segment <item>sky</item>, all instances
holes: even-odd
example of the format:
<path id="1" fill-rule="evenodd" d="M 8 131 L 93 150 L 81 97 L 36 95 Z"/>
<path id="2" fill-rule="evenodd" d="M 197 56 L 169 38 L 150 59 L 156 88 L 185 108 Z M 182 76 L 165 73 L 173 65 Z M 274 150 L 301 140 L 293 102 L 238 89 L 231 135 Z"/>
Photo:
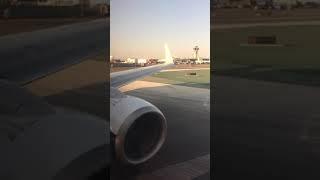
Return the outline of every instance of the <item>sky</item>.
<path id="1" fill-rule="evenodd" d="M 210 57 L 210 0 L 110 0 L 110 6 L 111 10 L 110 21 L 111 55 L 115 58 L 164 58 L 164 44 L 167 43 L 171 52 L 174 57 L 187 58 L 193 57 L 193 50 L 194 46 L 199 46 L 199 57 Z"/>

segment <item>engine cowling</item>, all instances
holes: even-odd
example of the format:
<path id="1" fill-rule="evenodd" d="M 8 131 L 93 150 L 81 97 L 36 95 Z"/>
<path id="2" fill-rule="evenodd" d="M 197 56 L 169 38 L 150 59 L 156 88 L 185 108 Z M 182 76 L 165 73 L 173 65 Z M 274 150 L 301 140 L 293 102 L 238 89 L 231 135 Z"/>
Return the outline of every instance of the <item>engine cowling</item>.
<path id="1" fill-rule="evenodd" d="M 114 135 L 114 145 L 116 157 L 126 164 L 132 164 L 134 165 L 142 163 L 153 157 L 159 150 L 165 141 L 167 130 L 166 120 L 162 112 L 156 107 L 150 103 L 142 99 L 126 95 L 115 89 L 111 89 L 110 114 L 110 121 L 111 131 Z"/>

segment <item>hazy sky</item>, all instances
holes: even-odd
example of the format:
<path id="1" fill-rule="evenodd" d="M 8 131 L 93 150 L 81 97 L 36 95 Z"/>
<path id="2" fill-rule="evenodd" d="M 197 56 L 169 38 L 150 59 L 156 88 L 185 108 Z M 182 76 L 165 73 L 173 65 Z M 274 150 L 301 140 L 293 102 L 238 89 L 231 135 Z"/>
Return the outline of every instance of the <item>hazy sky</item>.
<path id="1" fill-rule="evenodd" d="M 199 53 L 200 57 L 210 57 L 210 0 L 111 0 L 111 17 L 110 24 L 111 30 L 111 55 L 116 58 L 125 58 L 129 57 L 144 58 L 164 58 L 164 43 L 167 43 L 173 56 L 178 57 L 193 57 L 193 48 L 196 44 L 200 48 Z"/>

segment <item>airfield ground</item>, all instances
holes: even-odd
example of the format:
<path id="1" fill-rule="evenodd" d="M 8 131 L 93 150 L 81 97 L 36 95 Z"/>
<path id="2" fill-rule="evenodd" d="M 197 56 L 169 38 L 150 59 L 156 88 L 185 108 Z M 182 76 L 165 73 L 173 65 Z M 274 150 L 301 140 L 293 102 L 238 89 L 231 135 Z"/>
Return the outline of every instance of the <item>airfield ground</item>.
<path id="1" fill-rule="evenodd" d="M 93 20 L 98 18 L 89 17 L 91 18 L 35 18 L 31 18 L 19 19 L 21 18 L 6 19 L 0 18 L 0 36 L 2 36 L 10 34 L 14 34 L 24 32 L 28 32 L 43 29 L 50 28 L 63 25 L 71 24 L 79 22 L 83 22 Z"/>
<path id="2" fill-rule="evenodd" d="M 256 15 L 255 11 L 252 9 L 248 8 L 236 9 L 238 8 L 234 8 L 230 9 L 215 9 L 211 11 L 211 16 L 213 25 L 216 24 L 223 24 L 246 23 L 269 22 L 297 21 L 314 20 L 320 20 L 320 8 L 305 8 L 293 9 L 289 11 L 285 11 L 273 10 L 271 16 L 263 15 Z M 259 12 L 263 13 L 263 11 Z"/>
<path id="3" fill-rule="evenodd" d="M 150 76 L 143 78 L 141 81 L 160 83 L 176 85 L 184 86 L 201 88 L 205 88 L 209 89 L 210 87 L 210 65 L 208 64 L 191 65 L 189 64 L 178 64 L 180 65 L 175 65 L 171 67 L 160 72 L 158 72 Z M 136 67 L 113 67 L 112 69 L 111 67 L 111 72 L 123 71 L 134 68 Z M 197 74 L 195 75 L 188 75 L 190 74 L 187 74 L 192 72 Z"/>
<path id="4" fill-rule="evenodd" d="M 209 180 L 210 156 L 210 90 L 208 89 L 209 75 L 208 70 L 201 72 L 202 75 L 200 79 L 194 79 L 194 83 L 200 80 L 207 83 L 206 87 L 202 88 L 197 87 L 193 84 L 189 86 L 176 84 L 168 84 L 162 83 L 163 81 L 177 83 L 177 78 L 180 82 L 186 82 L 186 78 L 181 81 L 178 77 L 171 79 L 168 75 L 171 73 L 178 76 L 184 76 L 187 71 L 178 71 L 162 72 L 156 75 L 161 77 L 150 77 L 134 82 L 122 87 L 121 90 L 127 94 L 135 96 L 146 100 L 155 105 L 165 114 L 168 124 L 168 135 L 164 146 L 156 156 L 146 163 L 137 167 L 112 166 L 111 177 L 112 180 L 119 180 L 140 179 L 138 180 L 153 179 L 163 180 L 172 179 L 194 179 Z M 108 118 L 106 107 L 106 93 L 109 93 L 105 86 L 107 77 L 105 62 L 93 58 L 51 75 L 35 81 L 25 87 L 33 93 L 42 97 L 51 104 L 90 113 L 98 116 L 102 118 Z"/>
<path id="5" fill-rule="evenodd" d="M 213 37 L 212 52 L 211 56 L 214 62 L 212 70 L 211 77 L 214 81 L 214 110 L 211 130 L 214 134 L 211 138 L 212 149 L 215 155 L 214 168 L 215 179 L 319 179 L 320 175 L 316 168 L 320 158 L 319 142 L 313 140 L 319 138 L 319 115 L 317 109 L 319 102 L 320 69 L 317 36 L 320 26 L 311 26 L 307 25 L 299 26 L 285 25 L 280 27 L 270 26 L 239 28 L 231 28 L 235 24 L 246 24 L 282 22 L 286 23 L 290 21 L 311 21 L 320 19 L 320 9 L 291 10 L 287 15 L 285 11 L 271 16 L 256 16 L 252 10 L 244 9 L 226 9 L 215 12 L 216 19 L 210 26 L 225 24 L 230 25 L 231 29 L 211 29 L 211 37 Z M 249 35 L 276 35 L 278 40 L 283 46 L 275 47 L 241 46 L 241 44 L 246 43 Z"/>
<path id="6" fill-rule="evenodd" d="M 306 25 L 304 26 L 265 27 L 236 28 L 216 30 L 211 31 L 214 37 L 213 42 L 213 47 L 215 47 L 213 51 L 214 67 L 213 65 L 214 74 L 241 77 L 260 80 L 275 81 L 298 84 L 320 86 L 320 54 L 318 48 L 318 44 L 317 35 L 320 29 L 320 26 L 310 26 Z M 274 34 L 277 38 L 279 44 L 284 46 L 242 46 L 241 44 L 247 43 L 248 36 L 270 36 Z"/>
<path id="7" fill-rule="evenodd" d="M 210 65 L 208 64 L 180 64 L 167 68 L 170 69 L 205 69 L 210 67 Z M 137 67 L 111 67 L 110 69 L 111 73 L 113 72 L 122 71 L 135 68 L 139 68 Z M 95 59 L 95 60 L 102 61 L 104 61 L 102 60 L 104 59 L 99 56 L 98 55 Z"/>
<path id="8" fill-rule="evenodd" d="M 126 179 L 137 179 L 141 180 L 152 179 L 166 180 L 177 179 L 185 180 L 189 179 L 210 180 L 210 175 L 209 171 L 210 165 L 210 94 L 209 86 L 210 88 L 209 70 L 183 70 L 175 68 L 176 71 L 164 71 L 129 84 L 119 89 L 127 94 L 142 98 L 157 106 L 166 116 L 168 125 L 168 134 L 167 139 L 163 147 L 156 156 L 146 163 L 134 168 L 115 167 L 111 174 L 111 180 Z M 197 72 L 198 76 L 194 77 L 186 77 L 187 72 Z"/>
<path id="9" fill-rule="evenodd" d="M 159 72 L 151 76 L 147 77 L 143 79 L 144 81 L 157 82 L 171 84 L 183 86 L 205 88 L 209 89 L 210 87 L 210 70 L 208 69 L 202 69 L 198 70 L 193 70 L 167 71 Z M 196 73 L 196 75 L 189 75 L 190 72 Z"/>

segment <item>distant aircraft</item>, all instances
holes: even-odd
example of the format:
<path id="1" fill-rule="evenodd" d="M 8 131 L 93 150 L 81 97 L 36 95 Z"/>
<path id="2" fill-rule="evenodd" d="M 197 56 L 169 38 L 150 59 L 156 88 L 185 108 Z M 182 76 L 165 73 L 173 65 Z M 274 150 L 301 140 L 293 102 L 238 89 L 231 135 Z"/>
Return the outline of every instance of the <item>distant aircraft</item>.
<path id="1" fill-rule="evenodd" d="M 110 125 L 112 134 L 112 138 L 111 142 L 114 144 L 116 157 L 125 163 L 134 165 L 142 163 L 146 161 L 155 155 L 162 145 L 165 139 L 167 126 L 166 124 L 166 120 L 162 112 L 156 107 L 145 100 L 123 94 L 116 88 L 118 88 L 141 77 L 147 76 L 173 64 L 173 59 L 167 45 L 165 45 L 165 56 L 164 63 L 152 66 L 112 73 L 111 75 L 110 104 Z"/>

